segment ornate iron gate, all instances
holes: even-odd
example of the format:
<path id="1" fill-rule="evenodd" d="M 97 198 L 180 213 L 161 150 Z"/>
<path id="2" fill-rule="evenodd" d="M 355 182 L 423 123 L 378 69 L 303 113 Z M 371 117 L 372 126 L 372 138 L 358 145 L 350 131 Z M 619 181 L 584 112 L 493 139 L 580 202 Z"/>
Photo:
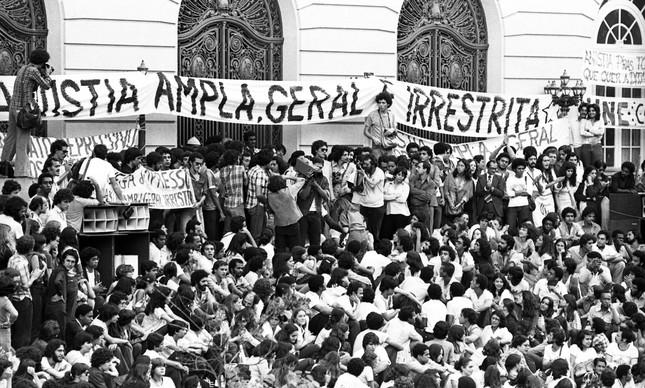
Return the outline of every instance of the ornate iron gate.
<path id="1" fill-rule="evenodd" d="M 486 92 L 487 40 L 487 31 L 484 11 L 479 0 L 405 0 L 399 18 L 397 42 L 398 66 L 398 79 L 406 82 L 452 89 Z M 422 134 L 431 140 L 457 143 L 475 140 L 468 137 L 435 134 L 400 125 L 400 129 L 418 136 Z"/>
<path id="2" fill-rule="evenodd" d="M 45 50 L 48 36 L 46 13 L 43 0 L 18 1 L 14 0 L 0 0 L 0 75 L 15 75 L 21 66 L 29 62 L 29 56 L 32 50 L 39 48 Z M 32 134 L 46 137 L 46 121 L 41 127 L 32 130 Z M 7 132 L 7 122 L 0 122 L 0 131 Z"/>
<path id="3" fill-rule="evenodd" d="M 178 26 L 179 74 L 185 76 L 232 79 L 271 80 L 282 80 L 282 21 L 277 0 L 184 0 L 180 8 Z M 195 136 L 203 142 L 208 137 L 216 134 L 240 140 L 244 131 L 251 129 L 257 132 L 257 145 L 282 143 L 282 127 L 269 125 L 257 126 L 234 124 L 179 117 L 178 122 L 177 144 L 184 144 L 190 137 Z"/>

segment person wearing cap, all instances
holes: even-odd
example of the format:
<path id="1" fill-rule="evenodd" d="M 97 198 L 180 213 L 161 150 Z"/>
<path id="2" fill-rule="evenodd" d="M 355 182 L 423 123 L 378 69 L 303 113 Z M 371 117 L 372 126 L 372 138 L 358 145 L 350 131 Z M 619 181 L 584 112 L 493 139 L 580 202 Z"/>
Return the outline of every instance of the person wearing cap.
<path id="1" fill-rule="evenodd" d="M 126 150 L 123 155 L 123 159 L 121 167 L 121 172 L 127 174 L 131 174 L 140 167 L 143 157 L 143 153 L 138 149 L 133 147 Z"/>

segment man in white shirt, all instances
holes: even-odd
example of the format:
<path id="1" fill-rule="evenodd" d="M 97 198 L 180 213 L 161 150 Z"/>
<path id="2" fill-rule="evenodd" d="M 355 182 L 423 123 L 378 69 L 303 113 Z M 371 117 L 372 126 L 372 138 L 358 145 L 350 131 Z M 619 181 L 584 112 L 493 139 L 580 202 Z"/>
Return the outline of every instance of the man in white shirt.
<path id="1" fill-rule="evenodd" d="M 107 197 L 110 187 L 115 194 L 120 201 L 124 201 L 121 189 L 116 180 L 116 171 L 112 165 L 106 161 L 108 151 L 106 146 L 102 144 L 97 144 L 94 148 L 93 153 L 91 158 L 87 158 L 81 165 L 79 172 L 86 179 L 91 179 L 97 183 L 102 193 Z"/>
<path id="2" fill-rule="evenodd" d="M 402 350 L 397 352 L 396 358 L 393 358 L 391 353 L 390 358 L 395 360 L 398 363 L 403 363 L 407 362 L 411 359 L 410 350 L 410 346 L 411 342 L 420 342 L 423 340 L 420 334 L 417 333 L 412 323 L 416 317 L 416 314 L 412 306 L 403 306 L 399 312 L 397 317 L 392 319 L 388 324 L 386 332 L 391 340 L 400 346 Z"/>
<path id="3" fill-rule="evenodd" d="M 639 353 L 633 342 L 637 339 L 633 331 L 627 328 L 623 328 L 615 337 L 615 341 L 610 343 L 606 350 L 607 358 L 607 366 L 613 368 L 619 365 L 635 365 L 638 361 Z"/>
<path id="4" fill-rule="evenodd" d="M 440 286 L 436 284 L 432 284 L 427 287 L 427 292 L 429 300 L 422 305 L 421 312 L 422 317 L 426 319 L 427 322 L 426 327 L 426 331 L 432 333 L 434 327 L 437 322 L 446 320 L 447 312 L 447 307 L 441 299 L 442 297 L 442 291 Z"/>
<path id="5" fill-rule="evenodd" d="M 450 285 L 450 293 L 452 297 L 446 304 L 447 310 L 447 321 L 451 326 L 455 319 L 458 319 L 461 313 L 464 308 L 473 308 L 473 302 L 468 298 L 464 296 L 466 290 L 464 286 L 460 283 L 457 282 Z"/>
<path id="6" fill-rule="evenodd" d="M 616 250 L 615 246 L 608 243 L 612 242 L 608 231 L 602 230 L 597 233 L 597 239 L 592 249 L 593 251 L 598 252 L 602 255 L 602 258 L 611 272 L 612 280 L 616 283 L 621 283 L 623 279 L 623 273 L 625 268 L 626 258 Z"/>
<path id="7" fill-rule="evenodd" d="M 7 225 L 5 226 L 9 229 L 7 238 L 8 240 L 8 244 L 15 252 L 16 240 L 23 236 L 23 230 L 20 222 L 26 218 L 27 214 L 27 204 L 25 200 L 17 196 L 15 196 L 8 199 L 2 214 L 0 214 L 0 224 Z M 67 226 L 66 223 L 63 227 Z"/>
<path id="8" fill-rule="evenodd" d="M 166 247 L 167 235 L 162 229 L 158 229 L 151 231 L 150 238 L 151 240 L 149 244 L 149 260 L 154 261 L 161 269 L 168 261 L 170 256 L 168 251 Z M 212 272 L 212 264 L 211 267 L 207 272 Z"/>
<path id="9" fill-rule="evenodd" d="M 541 301 L 544 297 L 548 297 L 555 301 L 560 299 L 568 293 L 567 287 L 563 284 L 561 280 L 564 274 L 564 269 L 554 266 L 548 270 L 545 278 L 538 280 L 534 287 L 533 292 Z"/>
<path id="10" fill-rule="evenodd" d="M 352 358 L 347 365 L 347 372 L 339 376 L 334 387 L 339 388 L 368 388 L 368 386 L 361 381 L 358 377 L 364 371 L 365 365 L 362 359 L 358 358 Z"/>
<path id="11" fill-rule="evenodd" d="M 465 296 L 473 302 L 473 309 L 477 312 L 481 314 L 485 313 L 492 305 L 494 301 L 494 298 L 492 294 L 488 289 L 488 280 L 485 275 L 477 274 L 471 282 L 470 288 L 466 291 Z"/>
<path id="12" fill-rule="evenodd" d="M 414 296 L 420 305 L 425 301 L 427 294 L 428 286 L 431 282 L 434 274 L 433 268 L 429 266 L 427 267 L 419 268 L 420 262 L 420 258 L 417 265 L 412 265 L 410 261 L 408 261 L 409 267 L 411 272 L 411 276 L 405 278 L 399 287 L 400 288 Z M 411 253 L 418 255 L 415 251 Z"/>
<path id="13" fill-rule="evenodd" d="M 389 257 L 392 251 L 392 243 L 386 239 L 379 239 L 374 242 L 374 250 L 368 251 L 365 253 L 361 261 L 361 266 L 374 269 L 373 278 L 376 279 L 380 276 L 385 266 L 392 262 L 392 261 Z"/>
<path id="14" fill-rule="evenodd" d="M 60 230 L 67 228 L 68 224 L 66 213 L 69 208 L 70 204 L 74 199 L 74 195 L 72 194 L 71 190 L 67 189 L 60 189 L 55 195 L 53 201 L 53 207 L 48 211 L 47 216 L 47 222 L 56 221 L 60 223 Z"/>

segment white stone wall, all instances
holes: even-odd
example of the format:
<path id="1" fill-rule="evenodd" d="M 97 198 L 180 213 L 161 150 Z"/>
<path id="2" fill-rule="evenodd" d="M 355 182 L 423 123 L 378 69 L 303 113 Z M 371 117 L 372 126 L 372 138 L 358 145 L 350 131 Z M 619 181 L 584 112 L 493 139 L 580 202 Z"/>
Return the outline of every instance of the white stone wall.
<path id="1" fill-rule="evenodd" d="M 378 76 L 392 78 L 397 75 L 396 32 L 402 0 L 279 0 L 285 33 L 284 79 L 308 79 L 362 76 L 364 72 L 372 72 Z M 546 80 L 558 78 L 565 68 L 572 77 L 579 77 L 583 50 L 594 34 L 600 0 L 481 0 L 486 13 L 489 36 L 488 91 L 508 93 L 541 93 Z M 50 36 L 50 48 L 57 45 L 51 39 L 60 39 L 61 69 L 66 73 L 101 71 L 133 71 L 143 58 L 152 71 L 177 71 L 177 18 L 180 0 L 51 0 L 59 6 L 60 19 L 48 18 L 56 37 Z M 298 127 L 285 127 L 284 140 L 289 152 L 299 147 L 308 148 L 312 141 L 321 137 L 331 144 L 363 144 L 362 122 L 354 122 Z M 176 125 L 173 118 L 152 116 L 148 118 L 148 145 L 173 145 L 176 138 Z M 71 136 L 132 127 L 136 119 L 105 122 L 77 121 L 65 123 L 64 134 Z"/>

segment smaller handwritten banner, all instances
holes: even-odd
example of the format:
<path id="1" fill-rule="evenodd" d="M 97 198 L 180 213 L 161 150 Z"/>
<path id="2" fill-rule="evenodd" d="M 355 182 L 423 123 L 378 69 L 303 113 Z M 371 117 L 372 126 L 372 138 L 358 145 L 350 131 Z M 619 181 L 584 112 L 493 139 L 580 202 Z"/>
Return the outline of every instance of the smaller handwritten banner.
<path id="1" fill-rule="evenodd" d="M 132 203 L 148 203 L 150 208 L 155 209 L 172 209 L 192 207 L 196 202 L 191 182 L 186 169 L 177 169 L 162 171 L 154 171 L 144 168 L 140 168 L 131 174 L 117 173 L 116 180 L 122 191 L 125 201 Z M 114 193 L 111 190 L 107 193 L 108 201 L 113 202 L 119 202 Z"/>
<path id="2" fill-rule="evenodd" d="M 508 134 L 509 144 L 515 148 L 518 155 L 522 155 L 523 148 L 530 146 L 534 147 L 540 152 L 550 146 L 559 147 L 566 144 L 570 144 L 568 128 L 566 120 L 559 119 L 548 124 L 541 128 L 533 129 L 517 134 Z M 499 147 L 505 137 L 501 136 L 502 137 L 492 138 L 472 142 L 456 144 L 452 144 L 453 151 L 452 156 L 459 159 L 473 159 L 475 155 L 483 155 L 488 160 L 491 156 L 492 152 Z M 400 154 L 405 152 L 405 147 L 409 142 L 414 142 L 422 146 L 426 145 L 432 148 L 436 142 L 431 140 L 422 138 L 399 130 L 398 134 L 399 146 L 397 150 Z"/>
<path id="3" fill-rule="evenodd" d="M 583 81 L 598 85 L 614 86 L 641 87 L 645 87 L 645 54 L 617 53 L 604 52 L 597 49 L 586 49 L 583 61 Z"/>
<path id="4" fill-rule="evenodd" d="M 73 162 L 83 158 L 91 156 L 94 146 L 98 144 L 105 144 L 109 151 L 119 152 L 128 148 L 136 146 L 138 141 L 137 133 L 137 129 L 130 129 L 128 130 L 106 133 L 100 135 L 83 137 L 63 138 L 68 144 L 68 158 Z M 29 177 L 33 178 L 37 178 L 42 171 L 44 164 L 48 157 L 50 150 L 51 144 L 58 139 L 54 137 L 39 137 L 31 136 L 31 151 L 29 155 L 30 167 Z M 4 145 L 6 133 L 0 133 L 0 150 Z"/>

